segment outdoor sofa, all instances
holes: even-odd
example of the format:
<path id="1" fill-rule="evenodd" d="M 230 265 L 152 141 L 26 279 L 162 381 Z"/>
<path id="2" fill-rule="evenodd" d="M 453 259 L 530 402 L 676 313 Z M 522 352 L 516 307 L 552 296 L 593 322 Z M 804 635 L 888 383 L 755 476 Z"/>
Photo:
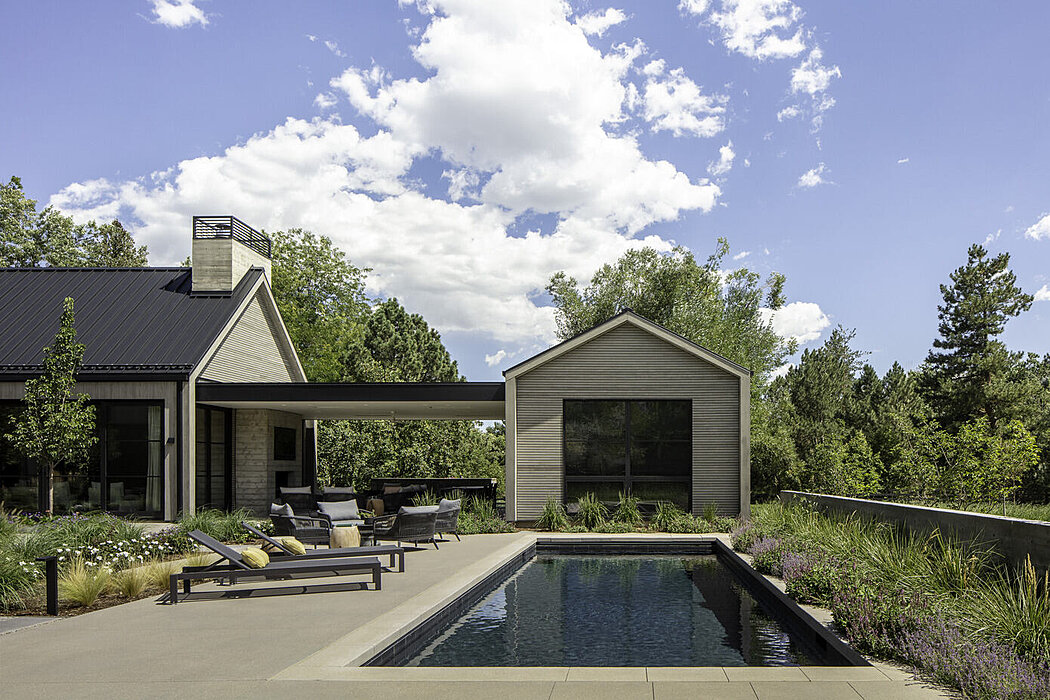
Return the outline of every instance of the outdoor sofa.
<path id="1" fill-rule="evenodd" d="M 242 526 L 252 535 L 261 540 L 269 547 L 271 556 L 278 561 L 283 561 L 289 558 L 302 559 L 315 559 L 390 555 L 390 566 L 393 567 L 397 556 L 398 562 L 398 573 L 404 572 L 404 548 L 393 545 L 383 545 L 343 548 L 328 548 L 307 550 L 305 554 L 295 554 L 280 541 L 269 536 L 247 522 L 241 522 Z"/>
<path id="2" fill-rule="evenodd" d="M 431 543 L 438 549 L 436 538 L 436 525 L 438 513 L 438 506 L 420 506 L 416 507 L 402 506 L 396 515 L 377 517 L 373 522 L 373 540 L 377 542 L 381 540 L 404 542 L 411 542 L 416 544 L 420 542 Z"/>
<path id="3" fill-rule="evenodd" d="M 184 567 L 182 572 L 171 574 L 169 580 L 170 604 L 177 604 L 179 595 L 178 586 L 180 580 L 183 584 L 183 595 L 191 593 L 191 582 L 196 580 L 228 581 L 231 585 L 244 578 L 288 578 L 296 574 L 329 573 L 335 575 L 350 575 L 371 572 L 374 590 L 381 590 L 382 565 L 377 557 L 357 558 L 289 558 L 276 560 L 261 568 L 251 568 L 239 552 L 198 530 L 188 533 L 189 537 L 221 557 L 218 561 L 207 566 Z"/>

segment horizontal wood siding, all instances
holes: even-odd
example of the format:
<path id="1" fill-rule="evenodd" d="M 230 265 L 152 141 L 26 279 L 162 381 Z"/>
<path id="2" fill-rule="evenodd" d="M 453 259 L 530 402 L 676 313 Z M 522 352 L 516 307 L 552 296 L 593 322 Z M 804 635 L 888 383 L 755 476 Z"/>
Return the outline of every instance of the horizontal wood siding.
<path id="1" fill-rule="evenodd" d="M 630 324 L 623 324 L 551 361 L 516 378 L 516 520 L 536 520 L 548 496 L 562 498 L 562 399 L 691 399 L 693 409 L 693 510 L 698 513 L 706 503 L 716 503 L 721 513 L 736 515 L 740 507 L 740 378 L 682 350 Z"/>
<path id="2" fill-rule="evenodd" d="M 289 370 L 290 360 L 281 350 L 275 338 L 280 331 L 276 321 L 256 296 L 250 303 L 208 363 L 200 376 L 206 380 L 230 382 L 279 382 L 296 381 Z"/>

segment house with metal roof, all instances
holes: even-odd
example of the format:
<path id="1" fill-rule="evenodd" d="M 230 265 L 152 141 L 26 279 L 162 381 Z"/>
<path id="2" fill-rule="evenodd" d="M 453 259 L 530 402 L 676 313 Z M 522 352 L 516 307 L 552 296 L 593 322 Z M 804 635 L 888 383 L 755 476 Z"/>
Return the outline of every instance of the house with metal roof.
<path id="1" fill-rule="evenodd" d="M 327 419 L 385 419 L 506 420 L 506 513 L 508 520 L 527 522 L 538 518 L 548 497 L 567 503 L 588 492 L 610 502 L 626 491 L 645 502 L 671 501 L 695 513 L 712 503 L 725 515 L 749 512 L 749 371 L 628 310 L 503 372 L 505 381 L 420 384 L 308 384 L 270 289 L 270 240 L 234 217 L 194 217 L 191 268 L 0 269 L 0 459 L 0 500 L 8 507 L 35 509 L 41 501 L 36 469 L 2 438 L 9 421 L 20 409 L 26 379 L 40 372 L 43 348 L 53 342 L 65 297 L 75 299 L 77 339 L 87 348 L 76 391 L 87 393 L 97 408 L 98 442 L 87 464 L 56 475 L 55 511 L 97 509 L 169 520 L 198 507 L 245 508 L 264 512 L 280 486 L 312 485 L 316 479 L 315 421 Z"/>

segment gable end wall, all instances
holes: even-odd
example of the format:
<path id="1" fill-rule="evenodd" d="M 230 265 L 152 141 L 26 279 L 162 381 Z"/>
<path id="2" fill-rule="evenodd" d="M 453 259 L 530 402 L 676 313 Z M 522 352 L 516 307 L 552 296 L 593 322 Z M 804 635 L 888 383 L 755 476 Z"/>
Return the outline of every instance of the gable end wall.
<path id="1" fill-rule="evenodd" d="M 208 362 L 200 377 L 206 380 L 228 382 L 280 382 L 297 381 L 288 368 L 295 363 L 281 349 L 276 339 L 281 332 L 278 322 L 261 302 L 259 296 L 265 292 L 261 289 L 247 306 L 239 319 Z"/>
<path id="2" fill-rule="evenodd" d="M 624 324 L 516 378 L 515 465 L 515 519 L 525 521 L 538 519 L 548 495 L 561 500 L 563 485 L 562 448 L 562 399 L 692 399 L 693 473 L 692 496 L 693 512 L 699 514 L 705 504 L 716 503 L 721 514 L 737 515 L 741 506 L 740 378 L 684 351 L 631 324 Z"/>

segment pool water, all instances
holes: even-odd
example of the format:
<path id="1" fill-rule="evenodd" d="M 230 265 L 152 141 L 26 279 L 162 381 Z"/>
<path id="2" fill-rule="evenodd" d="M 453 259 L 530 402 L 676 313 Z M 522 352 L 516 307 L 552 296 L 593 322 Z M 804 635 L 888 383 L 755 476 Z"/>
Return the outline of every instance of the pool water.
<path id="1" fill-rule="evenodd" d="M 746 666 L 809 665 L 821 663 L 813 651 L 803 651 L 714 556 L 596 556 L 538 555 L 404 664 L 410 666 Z"/>

